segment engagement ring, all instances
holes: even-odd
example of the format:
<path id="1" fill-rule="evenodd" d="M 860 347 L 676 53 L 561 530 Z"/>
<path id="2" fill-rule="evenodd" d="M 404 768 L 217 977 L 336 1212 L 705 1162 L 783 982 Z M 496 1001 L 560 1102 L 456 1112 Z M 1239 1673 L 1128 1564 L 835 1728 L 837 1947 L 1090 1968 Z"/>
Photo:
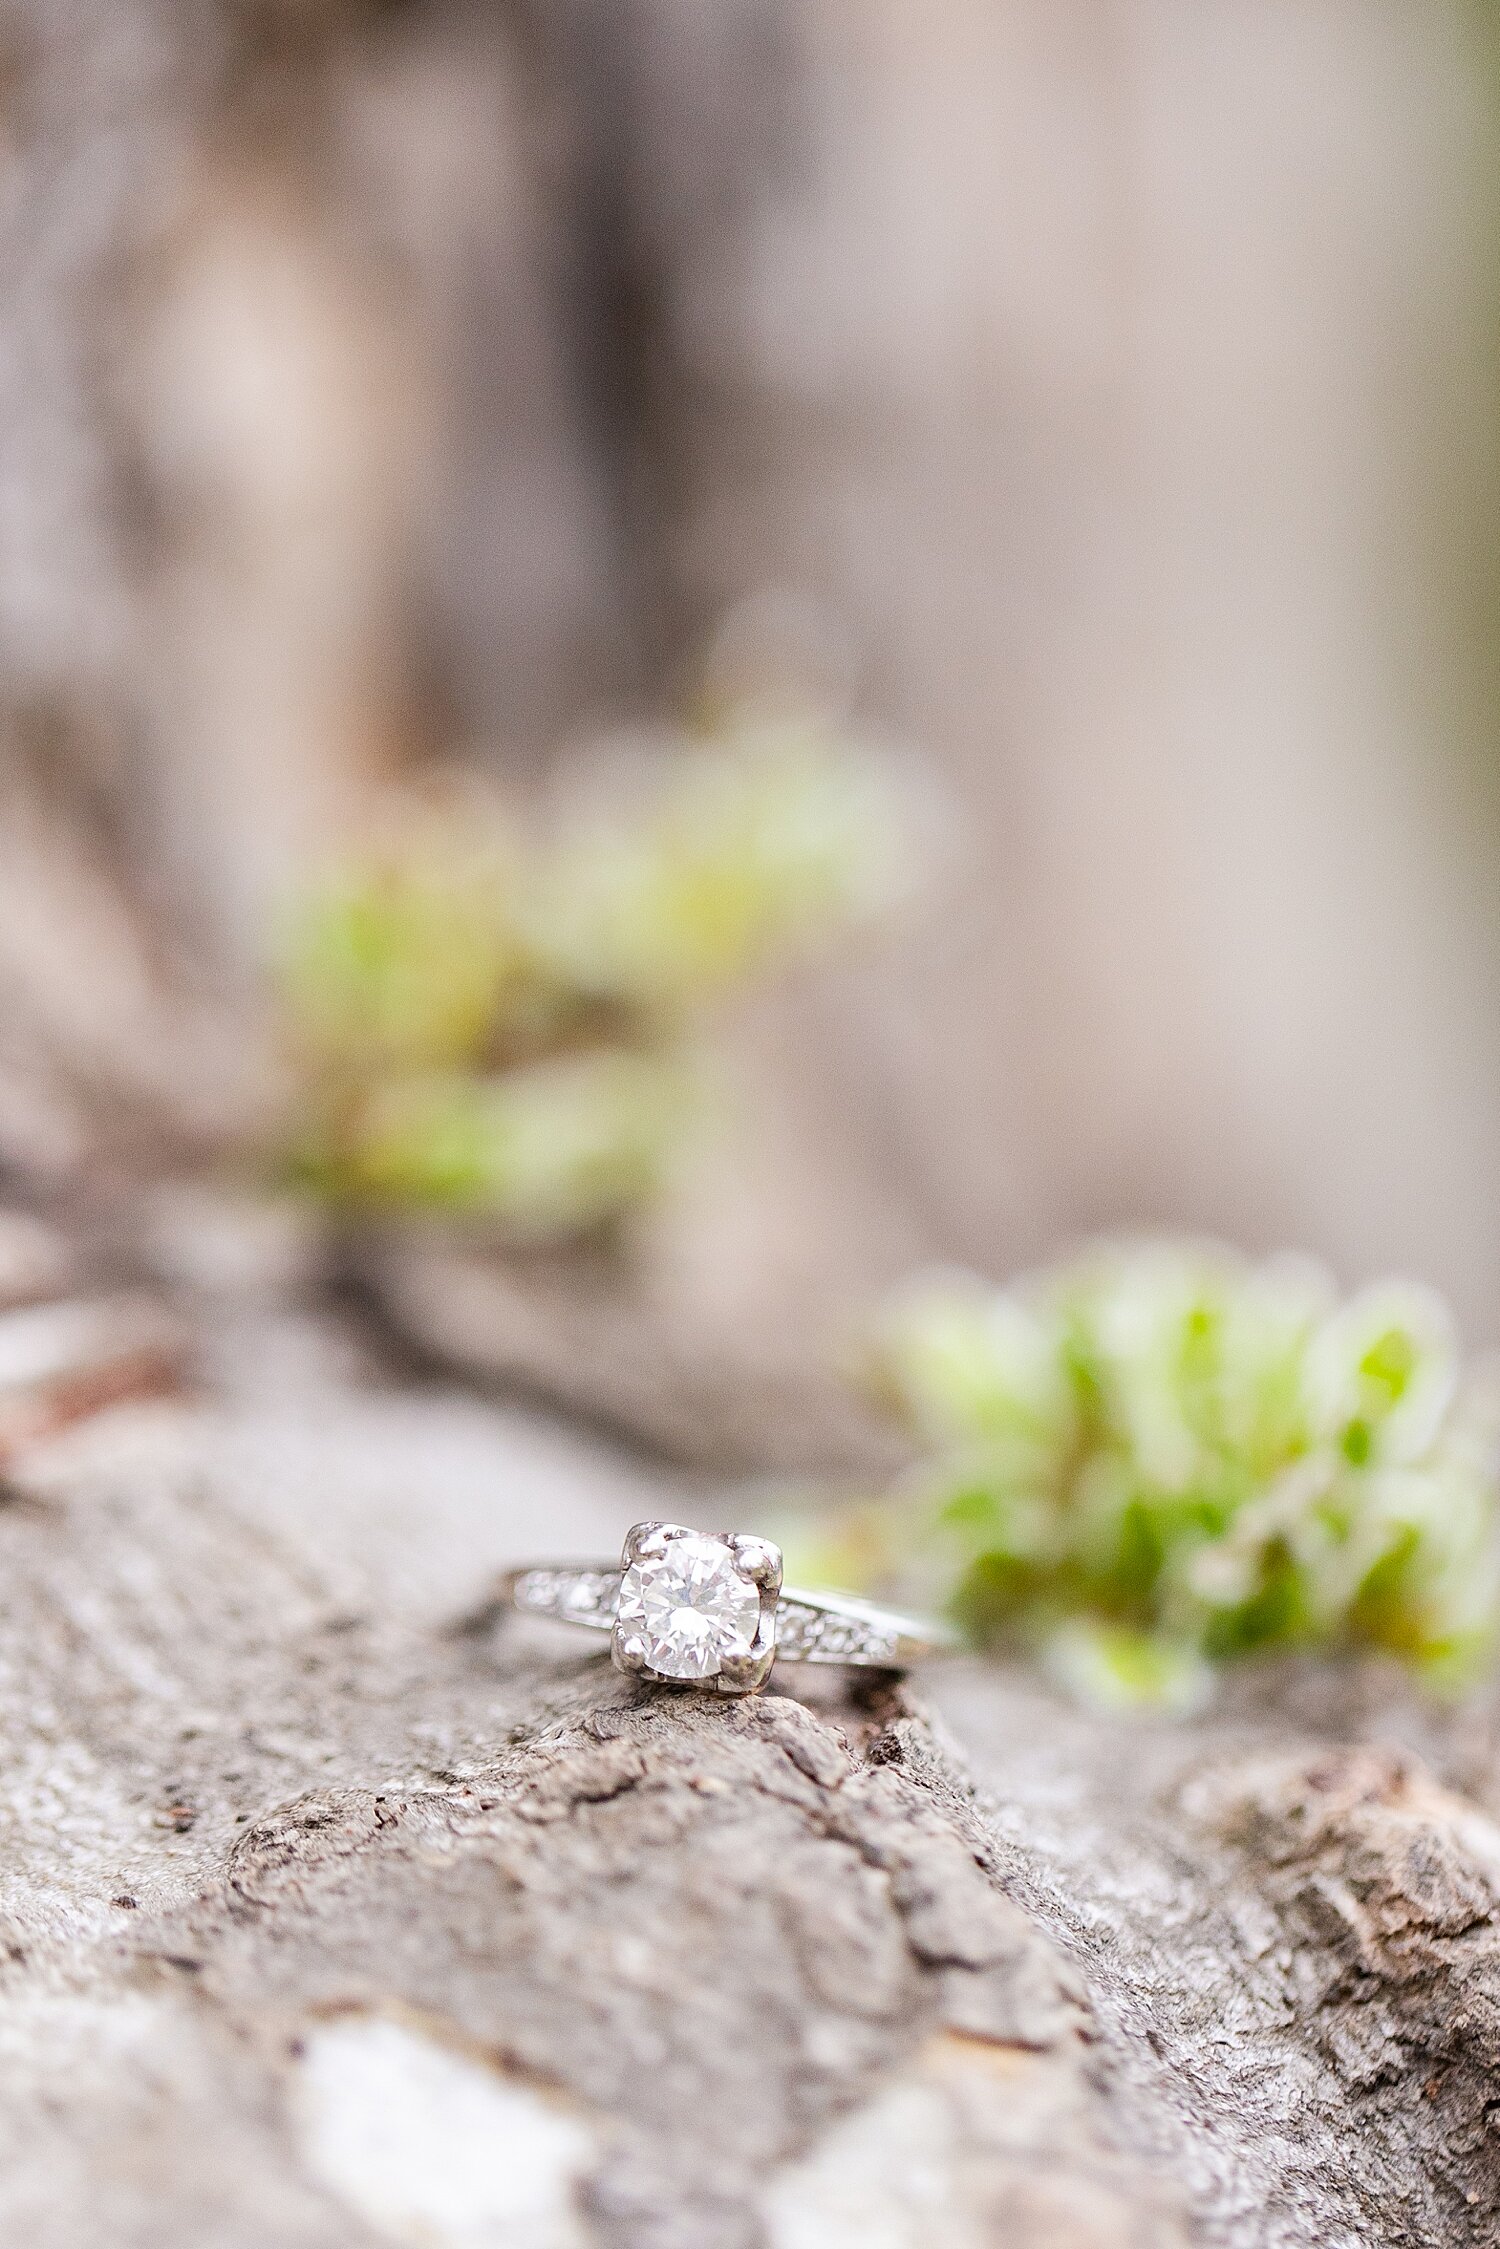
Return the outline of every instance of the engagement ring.
<path id="1" fill-rule="evenodd" d="M 781 1550 L 768 1539 L 741 1533 L 709 1534 L 671 1523 L 642 1522 L 627 1533 L 621 1563 L 536 1565 L 512 1572 L 502 1581 L 501 1594 L 520 1611 L 611 1634 L 612 1661 L 627 1673 L 725 1695 L 749 1695 L 765 1687 L 776 1659 L 898 1671 L 956 1649 L 956 1638 L 940 1625 L 916 1621 L 842 1594 L 783 1590 Z"/>

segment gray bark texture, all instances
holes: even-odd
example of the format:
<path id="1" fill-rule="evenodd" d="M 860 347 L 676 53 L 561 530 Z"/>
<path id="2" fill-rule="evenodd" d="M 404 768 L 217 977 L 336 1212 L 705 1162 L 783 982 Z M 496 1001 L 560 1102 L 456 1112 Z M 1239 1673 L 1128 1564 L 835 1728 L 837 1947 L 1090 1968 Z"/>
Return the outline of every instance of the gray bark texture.
<path id="1" fill-rule="evenodd" d="M 1128 1726 L 1072 1712 L 1023 1677 L 960 1663 L 919 1689 L 784 1671 L 778 1692 L 737 1705 L 633 1686 L 556 1630 L 482 1618 L 494 1571 L 534 1552 L 598 1552 L 647 1511 L 720 1519 L 735 1503 L 516 1411 L 397 1381 L 355 1330 L 303 1305 L 240 1219 L 240 1268 L 140 1301 L 29 1305 L 0 1316 L 0 1365 L 38 1382 L 37 1321 L 51 1319 L 54 1414 L 14 1447 L 0 1529 L 0 2236 L 44 2249 L 413 2243 L 452 2249 L 1001 2245 L 1016 2249 L 1485 2244 L 1500 2238 L 1494 2107 L 1500 2044 L 1500 1853 L 1490 1712 L 1438 1719 L 1371 1677 L 1252 1680 L 1199 1725 Z M 11 1290 L 56 1289 L 62 1262 L 18 1225 Z M 85 1303 L 88 1381 L 59 1386 Z"/>
<path id="2" fill-rule="evenodd" d="M 1222 203 L 1279 161 L 1290 107 L 1261 111 L 1240 62 L 1266 11 L 716 5 L 377 6 L 0 0 L 0 1176 L 87 1248 L 8 1215 L 0 1249 L 0 2242 L 35 2249 L 783 2249 L 1481 2249 L 1500 2240 L 1500 1788 L 1492 1707 L 1438 1718 L 1377 1678 L 1240 1681 L 1200 1724 L 1125 1727 L 1066 1709 L 1026 1678 L 971 1666 L 849 1699 L 810 1676 L 741 1706 L 634 1688 L 559 1636 L 476 1624 L 495 1573 L 532 1555 L 607 1552 L 641 1515 L 736 1522 L 725 1469 L 872 1468 L 881 1448 L 823 1368 L 823 1345 L 872 1288 L 925 1255 L 1012 1262 L 1118 1206 L 1300 1230 L 1308 1195 L 1258 1201 L 1263 1152 L 1224 1127 L 1244 1110 L 1235 981 L 1162 1012 L 1201 941 L 1136 865 L 1201 862 L 1183 753 L 1132 766 L 1116 745 L 1158 737 L 1155 705 L 1134 703 L 1153 492 L 1180 509 L 1177 329 L 1218 333 L 1190 293 L 1155 336 L 1098 287 L 1122 220 L 1187 275 L 1281 269 L 1207 215 L 1190 257 L 1105 166 L 1081 208 L 1069 150 L 1114 144 L 1110 26 L 1150 19 L 1162 58 L 1223 14 L 1234 64 L 1159 62 L 1158 103 L 1245 83 Z M 656 701 L 722 606 L 784 579 L 848 619 L 878 716 L 933 743 L 981 847 L 910 954 L 778 1002 L 734 1033 L 748 1120 L 721 1178 L 618 1258 L 500 1259 L 425 1236 L 350 1244 L 336 1267 L 283 1216 L 140 1187 L 254 1137 L 277 1080 L 248 978 L 277 889 L 375 784 L 463 741 L 522 786 L 575 721 Z M 1443 1083 L 1313 983 L 1332 1073 L 1442 1180 Z M 1263 478 L 1232 420 L 1199 437 L 1195 493 Z M 571 1430 L 458 1390 L 454 1370 L 567 1406 Z M 1367 64 L 1381 186 L 1401 43 Z M 1202 395 L 1232 395 L 1258 438 L 1275 414 L 1204 361 Z M 1317 273 L 1359 274 L 1364 233 L 1332 231 Z M 1467 1190 L 1454 1230 L 1494 1284 Z M 1225 912 L 1258 941 L 1286 901 Z M 1321 929 L 1330 855 L 1306 850 Z M 1324 111 L 1290 66 L 1321 159 Z"/>

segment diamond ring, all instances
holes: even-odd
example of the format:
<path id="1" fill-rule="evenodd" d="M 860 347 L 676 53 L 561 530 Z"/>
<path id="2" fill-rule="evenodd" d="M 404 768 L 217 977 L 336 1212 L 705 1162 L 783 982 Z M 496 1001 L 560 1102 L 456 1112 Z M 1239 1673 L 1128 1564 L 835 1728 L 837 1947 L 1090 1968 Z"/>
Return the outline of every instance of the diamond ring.
<path id="1" fill-rule="evenodd" d="M 620 1563 L 536 1565 L 510 1572 L 500 1592 L 517 1610 L 610 1634 L 612 1659 L 622 1672 L 733 1696 L 756 1693 L 767 1684 L 775 1659 L 896 1670 L 956 1649 L 956 1638 L 940 1625 L 913 1620 L 845 1595 L 783 1589 L 781 1549 L 767 1539 L 740 1533 L 706 1534 L 677 1524 L 650 1521 L 637 1524 L 627 1534 Z"/>

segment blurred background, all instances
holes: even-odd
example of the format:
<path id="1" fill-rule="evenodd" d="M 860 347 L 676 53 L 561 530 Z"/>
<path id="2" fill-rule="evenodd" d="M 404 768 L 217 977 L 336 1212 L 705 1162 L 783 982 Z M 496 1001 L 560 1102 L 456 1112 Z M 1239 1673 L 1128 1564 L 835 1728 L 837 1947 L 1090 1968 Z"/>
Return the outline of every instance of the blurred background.
<path id="1" fill-rule="evenodd" d="M 15 1193 L 62 1202 L 214 1162 L 264 1104 L 271 1061 L 257 986 L 278 904 L 391 782 L 461 758 L 524 796 L 583 744 L 690 704 L 708 647 L 753 678 L 787 676 L 931 769 L 948 830 L 927 901 L 890 932 L 746 1003 L 722 1033 L 739 1122 L 663 1239 L 678 1327 L 785 1358 L 912 1264 L 955 1258 L 1000 1277 L 1094 1230 L 1164 1225 L 1321 1253 L 1349 1283 L 1398 1267 L 1439 1285 L 1476 1341 L 1500 1341 L 1500 37 L 1483 0 L 860 0 L 5 0 L 0 48 L 0 1162 Z M 593 1349 L 546 1298 L 553 1369 Z M 434 1288 L 402 1300 L 431 1328 Z"/>

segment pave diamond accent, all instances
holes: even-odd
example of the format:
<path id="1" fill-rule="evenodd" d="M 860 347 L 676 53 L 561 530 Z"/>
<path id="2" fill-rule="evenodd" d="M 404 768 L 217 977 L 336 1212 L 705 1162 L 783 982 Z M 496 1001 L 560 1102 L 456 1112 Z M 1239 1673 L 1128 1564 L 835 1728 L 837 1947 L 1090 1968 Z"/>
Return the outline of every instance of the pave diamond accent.
<path id="1" fill-rule="evenodd" d="M 894 1662 L 897 1650 L 897 1634 L 857 1615 L 845 1615 L 784 1595 L 777 1610 L 777 1654 L 794 1661 L 812 1658 L 825 1661 L 878 1665 Z"/>
<path id="2" fill-rule="evenodd" d="M 636 1557 L 623 1572 L 617 1611 L 620 1642 L 633 1654 L 640 1654 L 652 1672 L 671 1679 L 700 1680 L 718 1675 L 726 1661 L 749 1656 L 760 1624 L 760 1590 L 725 1539 L 701 1534 L 670 1537 L 660 1554 Z"/>
<path id="3" fill-rule="evenodd" d="M 620 1581 L 619 1569 L 607 1570 L 559 1567 L 531 1569 L 515 1582 L 514 1599 L 517 1607 L 529 1613 L 556 1617 L 563 1621 L 609 1628 L 613 1623 Z"/>

